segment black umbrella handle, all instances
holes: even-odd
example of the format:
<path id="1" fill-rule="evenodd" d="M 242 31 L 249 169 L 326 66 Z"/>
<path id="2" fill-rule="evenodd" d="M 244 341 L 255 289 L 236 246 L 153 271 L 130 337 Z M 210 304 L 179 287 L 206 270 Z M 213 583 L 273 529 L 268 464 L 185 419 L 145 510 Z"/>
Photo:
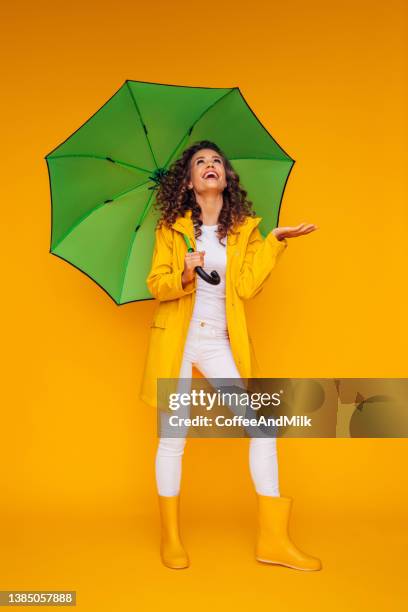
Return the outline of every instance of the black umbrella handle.
<path id="1" fill-rule="evenodd" d="M 219 284 L 221 280 L 219 274 L 214 270 L 212 271 L 210 275 L 205 272 L 201 266 L 197 266 L 196 265 L 195 270 L 197 273 L 202 279 L 210 284 L 214 285 L 218 285 Z M 189 247 L 188 252 L 194 252 L 194 248 L 190 248 Z"/>

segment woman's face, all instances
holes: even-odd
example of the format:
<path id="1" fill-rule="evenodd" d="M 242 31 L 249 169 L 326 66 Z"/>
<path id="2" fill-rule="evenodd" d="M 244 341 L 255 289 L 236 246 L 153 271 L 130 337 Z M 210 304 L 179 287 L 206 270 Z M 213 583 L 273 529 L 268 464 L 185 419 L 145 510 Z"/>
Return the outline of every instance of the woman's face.
<path id="1" fill-rule="evenodd" d="M 190 180 L 188 184 L 188 189 L 193 189 L 197 194 L 208 192 L 218 192 L 222 193 L 227 185 L 226 177 L 226 173 L 222 157 L 215 151 L 211 149 L 201 149 L 192 156 L 190 163 Z"/>

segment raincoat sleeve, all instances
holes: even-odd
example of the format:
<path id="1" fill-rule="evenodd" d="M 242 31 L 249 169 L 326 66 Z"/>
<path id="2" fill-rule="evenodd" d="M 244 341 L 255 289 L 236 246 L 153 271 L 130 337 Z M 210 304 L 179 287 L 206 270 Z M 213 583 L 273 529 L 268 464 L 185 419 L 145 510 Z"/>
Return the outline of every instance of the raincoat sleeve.
<path id="1" fill-rule="evenodd" d="M 173 269 L 172 260 L 173 262 L 172 235 L 172 230 L 166 230 L 163 226 L 155 231 L 155 244 L 153 254 L 151 270 L 147 277 L 146 282 L 148 288 L 153 297 L 161 301 L 177 299 L 195 291 L 195 278 L 183 288 L 181 278 L 183 273 L 184 267 Z"/>
<path id="2" fill-rule="evenodd" d="M 254 227 L 249 239 L 244 259 L 236 285 L 236 289 L 239 296 L 243 299 L 251 299 L 261 291 L 272 270 L 275 266 L 280 256 L 287 247 L 287 239 L 278 240 L 271 231 L 264 239 L 258 227 Z"/>

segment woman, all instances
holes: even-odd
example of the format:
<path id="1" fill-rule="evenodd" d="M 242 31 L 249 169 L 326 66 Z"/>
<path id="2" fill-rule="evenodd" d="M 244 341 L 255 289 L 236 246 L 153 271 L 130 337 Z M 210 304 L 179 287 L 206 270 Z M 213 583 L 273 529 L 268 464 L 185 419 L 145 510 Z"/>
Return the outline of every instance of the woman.
<path id="1" fill-rule="evenodd" d="M 159 301 L 153 320 L 140 397 L 149 405 L 157 407 L 157 378 L 191 379 L 194 364 L 206 378 L 255 378 L 260 376 L 252 343 L 246 324 L 244 302 L 259 293 L 281 254 L 287 246 L 287 238 L 301 236 L 317 229 L 315 225 L 303 223 L 296 227 L 274 228 L 264 240 L 258 228 L 261 218 L 257 217 L 232 165 L 216 144 L 208 141 L 201 141 L 189 147 L 171 167 L 160 183 L 156 199 L 161 215 L 156 230 L 152 267 L 146 281 L 151 294 Z M 252 437 L 249 443 L 249 466 L 258 501 L 258 533 L 256 547 L 256 559 L 262 562 L 282 565 L 303 570 L 317 570 L 321 568 L 320 560 L 303 553 L 291 542 L 287 529 L 292 499 L 279 495 L 276 438 Z M 179 518 L 179 503 L 182 459 L 186 438 L 160 436 L 155 466 L 162 529 L 161 546 L 162 561 L 168 567 L 177 569 L 189 567 L 189 559 L 180 537 Z M 222 279 L 218 285 L 208 284 L 195 273 L 196 266 L 203 266 L 208 273 L 215 269 Z M 183 234 L 188 236 L 196 252 L 188 253 Z M 162 417 L 162 432 L 166 417 Z"/>

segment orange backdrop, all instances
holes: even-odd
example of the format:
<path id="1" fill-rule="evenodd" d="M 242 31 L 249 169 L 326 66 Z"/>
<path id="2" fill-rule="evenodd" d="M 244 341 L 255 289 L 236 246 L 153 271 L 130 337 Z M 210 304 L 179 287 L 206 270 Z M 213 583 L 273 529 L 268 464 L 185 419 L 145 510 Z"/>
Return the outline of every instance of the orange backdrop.
<path id="1" fill-rule="evenodd" d="M 293 531 L 327 566 L 317 577 L 252 563 L 252 534 L 255 506 L 248 466 L 247 440 L 188 440 L 183 469 L 183 513 L 194 555 L 191 570 L 176 575 L 161 566 L 157 552 L 158 522 L 153 464 L 157 441 L 155 413 L 137 399 L 154 302 L 146 301 L 118 307 L 99 287 L 69 264 L 49 254 L 50 198 L 45 155 L 90 117 L 126 79 L 214 87 L 238 86 L 262 122 L 296 162 L 286 186 L 279 225 L 315 222 L 320 230 L 292 241 L 263 293 L 247 305 L 248 320 L 265 377 L 407 377 L 407 143 L 407 5 L 401 0 L 375 0 L 214 2 L 84 2 L 16 1 L 3 8 L 2 56 L 4 60 L 2 107 L 3 177 L 2 210 L 2 440 L 3 541 L 10 543 L 0 589 L 78 589 L 80 610 L 129 610 L 132 604 L 159 605 L 158 579 L 169 603 L 187 609 L 194 601 L 197 606 L 248 604 L 255 598 L 288 610 L 306 597 L 314 597 L 314 609 L 326 609 L 337 587 L 338 607 L 360 610 L 372 598 L 384 610 L 391 592 L 399 610 L 401 559 L 373 595 L 370 586 L 382 573 L 385 555 L 397 555 L 407 514 L 406 440 L 282 440 L 278 441 L 281 493 L 295 498 Z M 355 540 L 368 532 L 362 549 Z M 388 524 L 394 537 L 380 535 Z M 211 567 L 223 573 L 216 582 Z M 360 572 L 371 561 L 369 576 Z M 351 556 L 346 541 L 356 546 Z"/>

